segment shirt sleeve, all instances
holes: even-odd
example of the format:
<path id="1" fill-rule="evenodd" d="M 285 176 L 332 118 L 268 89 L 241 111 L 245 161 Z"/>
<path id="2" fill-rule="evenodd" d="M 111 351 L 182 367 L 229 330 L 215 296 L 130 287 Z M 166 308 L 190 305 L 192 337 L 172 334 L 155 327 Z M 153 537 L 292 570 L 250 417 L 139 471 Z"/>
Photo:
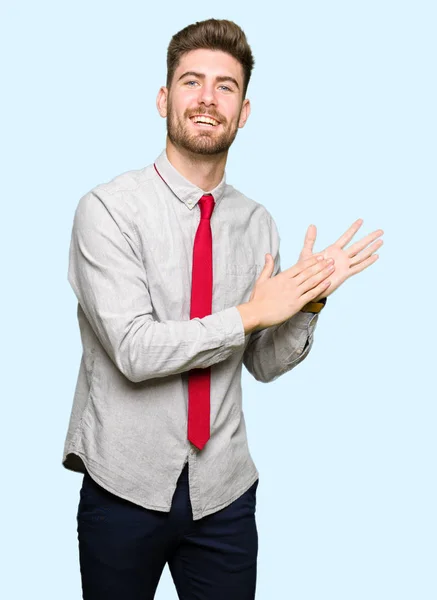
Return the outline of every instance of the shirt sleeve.
<path id="1" fill-rule="evenodd" d="M 280 376 L 289 371 L 303 361 L 312 348 L 314 332 L 320 313 L 299 312 L 279 325 L 272 326 L 252 333 L 243 355 L 243 364 L 256 380 L 266 383 L 276 380 Z M 277 227 L 271 215 L 267 212 L 270 225 L 271 253 L 274 259 L 274 265 L 273 276 L 281 272 L 280 259 L 280 238 Z"/>
<path id="2" fill-rule="evenodd" d="M 152 378 L 169 376 L 196 368 L 206 368 L 229 357 L 232 353 L 244 346 L 245 338 L 241 316 L 235 306 L 202 318 L 196 318 L 186 321 L 156 321 L 152 316 L 153 310 L 146 272 L 132 225 L 125 213 L 102 193 L 93 190 L 80 199 L 74 217 L 69 255 L 68 280 L 94 332 L 107 353 L 121 372 L 132 382 L 139 382 Z"/>

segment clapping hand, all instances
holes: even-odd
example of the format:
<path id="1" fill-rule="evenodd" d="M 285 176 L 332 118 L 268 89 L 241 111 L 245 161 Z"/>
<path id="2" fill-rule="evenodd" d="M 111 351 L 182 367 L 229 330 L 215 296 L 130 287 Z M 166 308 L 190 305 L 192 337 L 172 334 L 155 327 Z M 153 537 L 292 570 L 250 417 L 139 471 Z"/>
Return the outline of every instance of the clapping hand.
<path id="1" fill-rule="evenodd" d="M 336 242 L 317 254 L 323 255 L 324 259 L 333 258 L 334 260 L 335 271 L 328 277 L 331 283 L 327 289 L 314 300 L 317 301 L 331 294 L 348 278 L 362 271 L 374 263 L 375 263 L 379 256 L 375 254 L 376 250 L 382 246 L 383 240 L 378 238 L 384 233 L 382 229 L 377 230 L 364 237 L 347 248 L 345 247 L 352 239 L 364 222 L 362 219 L 357 219 Z M 313 249 L 316 238 L 317 232 L 315 225 L 310 225 L 305 236 L 304 245 L 299 257 L 299 262 L 309 258 L 313 255 Z"/>

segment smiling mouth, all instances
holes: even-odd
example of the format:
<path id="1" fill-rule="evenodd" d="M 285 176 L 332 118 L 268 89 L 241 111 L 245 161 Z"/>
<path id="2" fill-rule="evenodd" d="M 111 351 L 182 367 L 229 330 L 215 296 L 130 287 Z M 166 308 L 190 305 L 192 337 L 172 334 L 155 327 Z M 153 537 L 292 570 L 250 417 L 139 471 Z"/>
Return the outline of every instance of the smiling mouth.
<path id="1" fill-rule="evenodd" d="M 194 115 L 196 116 L 190 117 L 190 119 L 194 124 L 199 125 L 204 125 L 208 127 L 216 127 L 221 123 L 215 119 L 211 117 L 204 116 L 198 115 Z"/>

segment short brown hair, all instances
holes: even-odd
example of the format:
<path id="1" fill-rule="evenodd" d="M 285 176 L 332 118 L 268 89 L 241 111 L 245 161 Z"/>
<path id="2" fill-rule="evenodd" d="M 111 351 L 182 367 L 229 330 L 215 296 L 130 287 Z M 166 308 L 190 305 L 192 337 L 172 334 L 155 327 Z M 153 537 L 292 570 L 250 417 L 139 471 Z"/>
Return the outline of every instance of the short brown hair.
<path id="1" fill-rule="evenodd" d="M 243 99 L 245 97 L 251 74 L 255 62 L 244 32 L 235 22 L 227 20 L 207 19 L 187 26 L 172 37 L 167 52 L 167 87 L 170 87 L 175 72 L 183 55 L 193 50 L 200 49 L 220 50 L 233 56 L 242 66 L 244 75 L 243 90 Z"/>

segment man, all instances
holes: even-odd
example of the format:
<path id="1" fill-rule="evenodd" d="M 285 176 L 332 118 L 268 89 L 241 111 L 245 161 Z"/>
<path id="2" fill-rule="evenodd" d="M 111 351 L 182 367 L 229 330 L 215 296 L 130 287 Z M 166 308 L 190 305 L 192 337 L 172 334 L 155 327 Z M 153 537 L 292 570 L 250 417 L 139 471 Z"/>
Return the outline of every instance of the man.
<path id="1" fill-rule="evenodd" d="M 180 599 L 249 600 L 255 596 L 258 543 L 255 516 L 258 473 L 248 450 L 240 384 L 242 365 L 259 381 L 270 382 L 298 365 L 309 354 L 318 317 L 328 297 L 342 282 L 375 262 L 381 229 L 344 249 L 361 225 L 360 219 L 334 244 L 314 256 L 315 226 L 309 226 L 297 265 L 281 272 L 278 230 L 268 210 L 225 183 L 225 166 L 230 145 L 251 114 L 246 92 L 254 62 L 243 30 L 230 21 L 212 19 L 188 26 L 173 37 L 168 48 L 166 86 L 159 90 L 157 101 L 158 113 L 167 120 L 167 146 L 152 166 L 122 174 L 105 184 L 98 185 L 80 199 L 74 218 L 68 277 L 78 300 L 78 315 L 83 351 L 63 458 L 65 468 L 84 473 L 77 518 L 82 587 L 84 600 L 152 600 L 164 566 L 168 564 Z"/>

